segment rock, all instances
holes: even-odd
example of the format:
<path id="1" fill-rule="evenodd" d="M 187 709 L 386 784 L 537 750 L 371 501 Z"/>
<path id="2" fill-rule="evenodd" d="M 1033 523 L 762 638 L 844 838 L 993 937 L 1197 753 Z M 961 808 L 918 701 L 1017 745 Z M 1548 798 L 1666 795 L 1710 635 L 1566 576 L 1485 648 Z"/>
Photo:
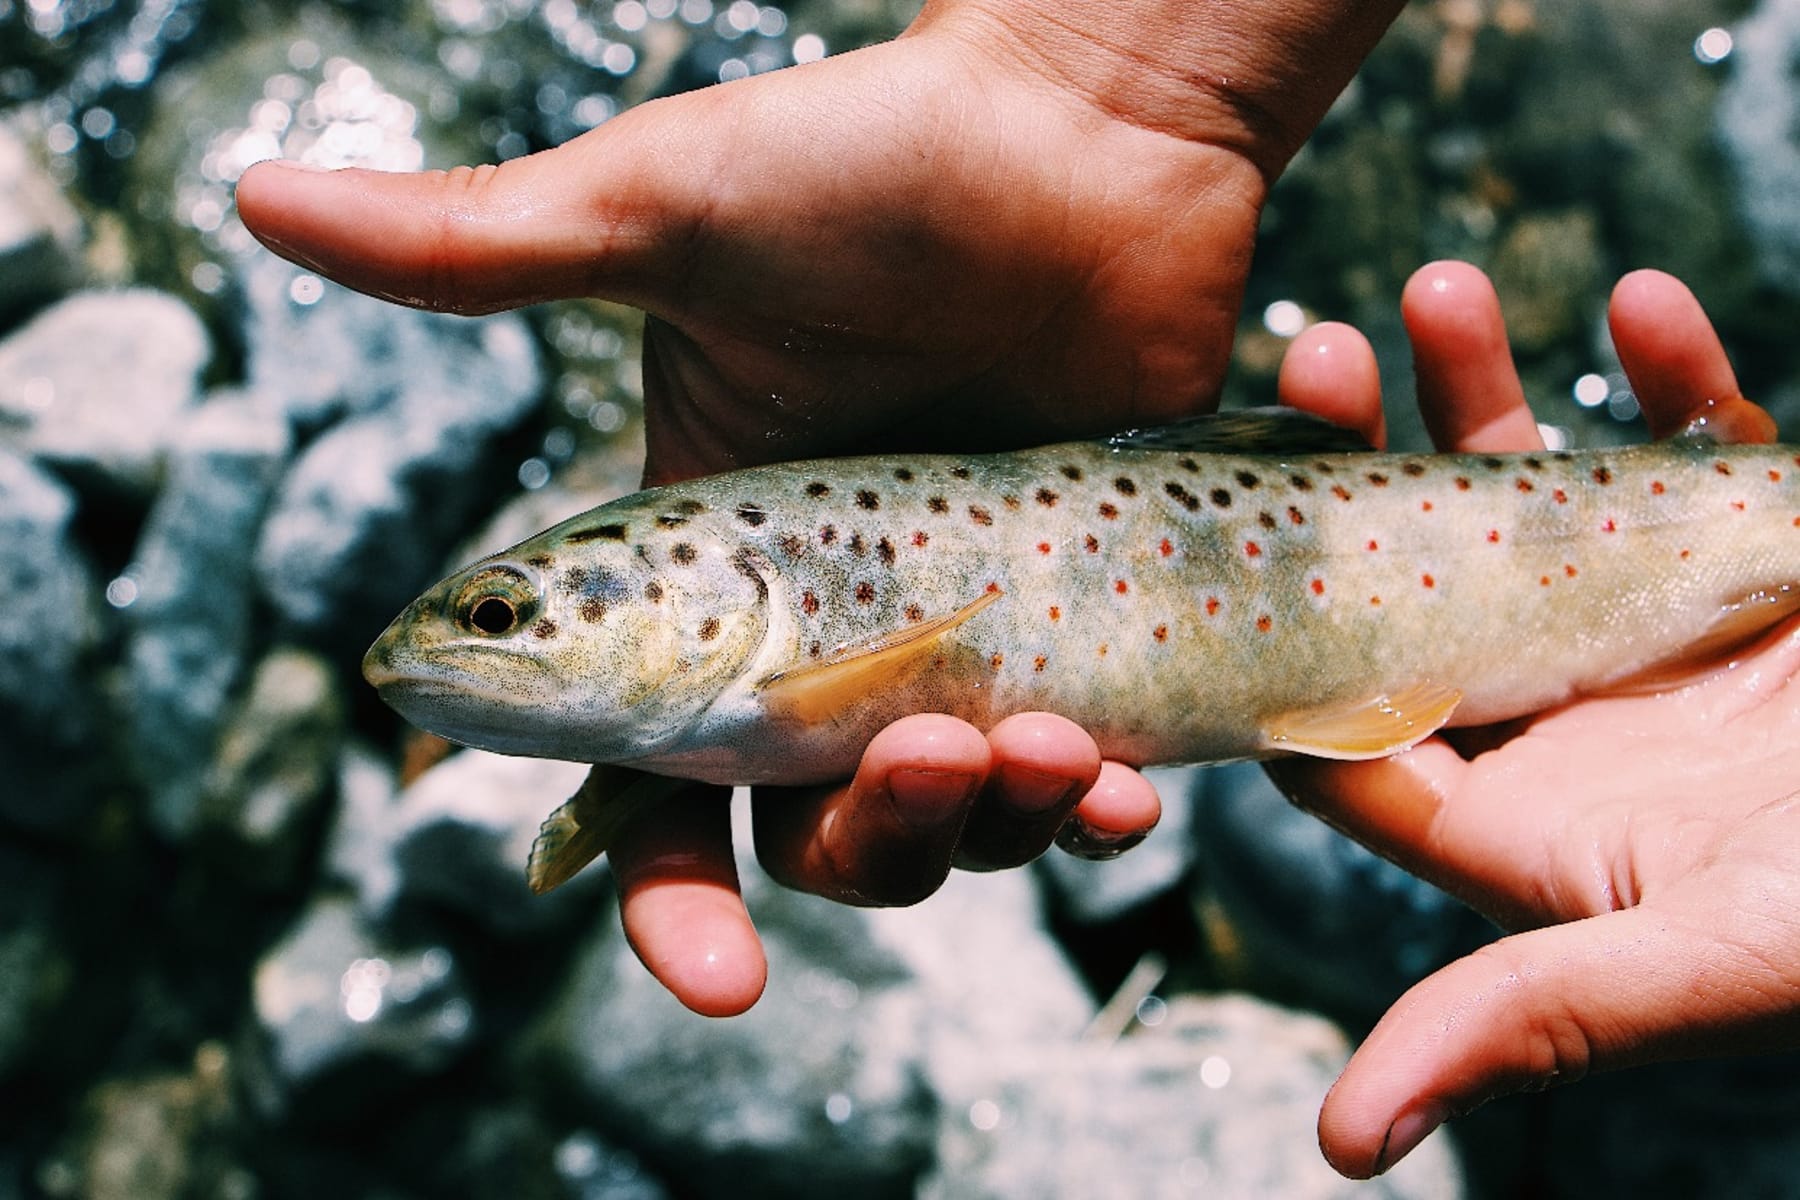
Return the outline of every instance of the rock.
<path id="1" fill-rule="evenodd" d="M 530 339 L 519 317 L 505 316 L 476 321 L 411 311 L 334 288 L 310 307 L 284 299 L 256 305 L 250 336 L 252 384 L 277 392 L 297 426 L 342 417 L 307 446 L 282 484 L 262 533 L 256 560 L 263 593 L 300 637 L 340 652 L 359 654 L 385 621 L 442 571 L 444 555 L 478 513 L 495 500 L 508 473 L 495 459 L 498 440 L 533 411 L 541 380 Z M 294 278 L 294 270 L 270 260 L 252 273 Z"/>
<path id="2" fill-rule="evenodd" d="M 0 723 L 7 732 L 0 742 L 0 818 L 31 830 L 67 830 L 93 806 L 92 774 L 96 766 L 90 743 L 102 709 L 90 661 L 100 630 L 97 587 L 70 530 L 76 509 L 74 497 L 64 485 L 0 445 L 0 603 L 8 617 L 0 626 Z"/>
<path id="3" fill-rule="evenodd" d="M 184 836 L 191 831 L 201 784 L 229 700 L 255 647 L 253 557 L 262 518 L 290 445 L 287 424 L 272 406 L 245 395 L 211 400 L 192 411 L 173 440 L 166 482 L 147 519 L 128 581 L 136 595 L 127 609 L 132 631 L 127 653 L 132 744 L 139 776 L 153 797 L 153 811 L 164 834 Z"/>
<path id="4" fill-rule="evenodd" d="M 1505 301 L 1506 324 L 1513 343 L 1523 355 L 1540 353 L 1557 344 L 1575 341 L 1586 334 L 1591 315 L 1588 298 L 1603 292 L 1602 252 L 1593 214 L 1576 210 L 1561 213 L 1532 215 L 1517 222 L 1502 241 L 1490 270 L 1496 289 Z"/>
<path id="5" fill-rule="evenodd" d="M 608 890 L 604 859 L 546 897 L 532 894 L 524 881 L 530 847 L 544 818 L 578 789 L 589 768 L 584 765 L 463 750 L 423 774 L 397 797 L 379 798 L 374 778 L 359 766 L 354 798 L 346 788 L 346 802 L 332 841 L 331 862 L 357 887 L 360 911 L 374 923 L 391 922 L 399 905 L 447 909 L 504 939 L 539 933 L 591 917 L 603 908 L 596 896 Z"/>
<path id="6" fill-rule="evenodd" d="M 747 1015 L 728 1021 L 708 1021 L 684 1010 L 644 971 L 612 922 L 596 930 L 538 1037 L 544 1068 L 566 1078 L 586 1106 L 681 1185 L 704 1195 L 723 1191 L 803 1197 L 847 1194 L 906 1195 L 929 1162 L 937 1119 L 929 1075 L 958 1056 L 1032 1039 L 1071 1038 L 1092 1017 L 1093 1005 L 1043 927 L 1034 891 L 1026 875 L 960 876 L 918 908 L 888 912 L 853 909 L 770 888 L 747 863 L 742 877 L 770 962 L 770 989 Z"/>
<path id="7" fill-rule="evenodd" d="M 1454 899 L 1382 859 L 1286 802 L 1257 766 L 1244 764 L 1214 769 L 1198 809 L 1196 826 L 1204 904 L 1222 918 L 1226 936 L 1215 937 L 1233 975 L 1280 989 L 1304 1002 L 1358 1021 L 1374 1021 L 1413 981 L 1495 937 L 1492 927 Z"/>
<path id="8" fill-rule="evenodd" d="M 0 121 L 0 322 L 62 295 L 80 275 L 81 222 L 76 212 L 29 148 L 17 121 Z"/>
<path id="9" fill-rule="evenodd" d="M 571 1200 L 667 1200 L 670 1194 L 659 1181 L 648 1175 L 634 1154 L 610 1145 L 591 1130 L 579 1130 L 565 1138 L 554 1149 L 554 1164 Z"/>
<path id="10" fill-rule="evenodd" d="M 1289 1012 L 1247 997 L 1177 997 L 1156 1026 L 1112 1044 L 1064 1039 L 1007 1045 L 968 1059 L 958 1080 L 943 1088 L 937 1170 L 918 1191 L 929 1200 L 1000 1196 L 1127 1196 L 1135 1198 L 1210 1196 L 1243 1200 L 1378 1196 L 1446 1200 L 1464 1194 L 1460 1172 L 1442 1135 L 1435 1135 L 1381 1180 L 1359 1184 L 1339 1177 L 1316 1151 L 1318 1104 L 1350 1053 L 1342 1034 L 1318 1017 Z"/>
<path id="11" fill-rule="evenodd" d="M 104 1081 L 88 1095 L 82 1136 L 73 1153 L 69 1180 L 87 1200 L 175 1200 L 194 1195 L 245 1195 L 246 1185 L 254 1189 L 254 1179 L 227 1157 L 225 1133 L 233 1114 L 228 1055 L 224 1047 L 209 1042 L 198 1049 L 193 1071 Z"/>
<path id="12" fill-rule="evenodd" d="M 473 1034 L 473 1011 L 449 950 L 439 947 L 403 951 L 380 942 L 360 921 L 350 900 L 327 898 L 315 900 L 294 928 L 256 965 L 253 986 L 253 1005 L 260 1050 L 251 1081 L 252 1096 L 266 1117 L 343 1121 L 360 1116 L 408 1082 L 444 1070 L 468 1047 Z"/>
<path id="13" fill-rule="evenodd" d="M 342 741 L 345 716 L 338 683 L 328 666 L 313 653 L 293 648 L 277 648 L 258 664 L 248 691 L 224 728 L 205 778 L 199 819 L 220 847 L 220 856 L 246 880 L 261 888 L 284 889 L 307 864 L 321 813 L 330 796 Z M 152 812 L 159 824 L 179 833 L 196 815 L 173 797 L 170 808 Z"/>
<path id="14" fill-rule="evenodd" d="M 211 356 L 209 339 L 195 315 L 175 298 L 146 288 L 83 293 L 58 303 L 0 344 L 0 442 L 40 459 L 81 482 L 135 492 L 149 492 L 160 474 L 164 452 L 197 396 L 198 375 Z"/>
<path id="15" fill-rule="evenodd" d="M 1756 258 L 1764 281 L 1791 295 L 1800 293 L 1800 220 L 1791 201 L 1800 187 L 1800 141 L 1793 133 L 1800 118 L 1800 96 L 1793 87 L 1792 67 L 1800 47 L 1800 0 L 1762 0 L 1733 31 L 1730 75 L 1719 96 L 1716 114 L 1718 134 L 1738 178 L 1737 209 L 1757 245 Z"/>
<path id="16" fill-rule="evenodd" d="M 44 1016 L 56 999 L 59 981 L 66 981 L 71 973 L 66 948 L 58 937 L 54 911 L 61 883 L 44 856 L 0 840 L 0 877 L 7 879 L 7 886 L 0 889 L 0 1081 L 5 1081 L 35 1051 Z"/>
<path id="17" fill-rule="evenodd" d="M 1194 867 L 1195 851 L 1192 830 L 1195 794 L 1204 788 L 1204 772 L 1191 769 L 1156 769 L 1146 772 L 1162 800 L 1162 818 L 1150 837 L 1118 859 L 1094 862 L 1054 851 L 1034 864 L 1059 911 L 1079 924 L 1102 924 L 1117 920 L 1176 888 Z"/>

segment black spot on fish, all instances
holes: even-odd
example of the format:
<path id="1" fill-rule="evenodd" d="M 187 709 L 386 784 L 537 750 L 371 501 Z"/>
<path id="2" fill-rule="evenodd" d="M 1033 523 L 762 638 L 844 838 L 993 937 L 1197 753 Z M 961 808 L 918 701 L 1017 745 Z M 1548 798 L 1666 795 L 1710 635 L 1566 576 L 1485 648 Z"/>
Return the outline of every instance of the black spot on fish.
<path id="1" fill-rule="evenodd" d="M 1379 487 L 1384 487 L 1388 485 L 1389 479 L 1387 475 L 1377 472 L 1371 472 L 1366 475 L 1367 480 L 1372 486 Z"/>
<path id="2" fill-rule="evenodd" d="M 622 523 L 608 523 L 583 529 L 573 530 L 563 535 L 566 541 L 572 543 L 582 543 L 597 540 L 624 541 L 627 537 L 627 526 Z"/>
<path id="3" fill-rule="evenodd" d="M 807 484 L 804 490 L 809 497 L 816 499 L 822 499 L 830 494 L 831 490 L 829 485 L 821 481 L 814 481 Z"/>
<path id="4" fill-rule="evenodd" d="M 1715 471 L 1722 476 L 1729 476 L 1733 473 L 1730 465 L 1726 462 L 1721 460 L 1715 463 Z"/>
<path id="5" fill-rule="evenodd" d="M 1002 496 L 1002 502 L 1005 507 L 1010 510 L 1016 510 L 1020 507 L 1021 503 L 1020 499 L 1015 495 L 1008 494 Z"/>
<path id="6" fill-rule="evenodd" d="M 859 581 L 855 588 L 854 593 L 856 601 L 861 604 L 870 604 L 875 600 L 876 594 L 875 586 L 870 581 Z"/>
<path id="7" fill-rule="evenodd" d="M 1402 472 L 1409 477 L 1417 478 L 1425 474 L 1427 469 L 1424 464 L 1414 461 L 1407 461 L 1401 465 Z"/>
<path id="8" fill-rule="evenodd" d="M 847 545 L 850 551 L 857 556 L 864 556 L 867 552 L 867 545 L 860 532 L 853 532 Z"/>
<path id="9" fill-rule="evenodd" d="M 543 570 L 548 570 L 555 564 L 552 556 L 548 554 L 537 554 L 526 559 L 527 564 Z"/>
<path id="10" fill-rule="evenodd" d="M 1114 483 L 1115 487 L 1120 494 L 1126 496 L 1134 496 L 1137 492 L 1137 485 L 1131 478 L 1122 476 L 1115 479 Z"/>
<path id="11" fill-rule="evenodd" d="M 1235 478 L 1239 485 L 1247 489 L 1253 489 L 1259 486 L 1260 480 L 1257 475 L 1247 470 L 1240 470 L 1235 473 Z"/>
<path id="12" fill-rule="evenodd" d="M 659 603 L 664 597 L 664 589 L 660 582 L 650 581 L 645 585 L 644 592 L 645 599 L 653 603 Z"/>
<path id="13" fill-rule="evenodd" d="M 971 473 L 969 468 L 965 466 L 958 466 L 950 469 L 950 475 L 959 480 L 965 480 L 969 479 Z"/>
<path id="14" fill-rule="evenodd" d="M 906 606 L 904 613 L 906 620 L 913 623 L 917 623 L 923 621 L 924 617 L 924 612 L 923 607 L 915 603 Z"/>
<path id="15" fill-rule="evenodd" d="M 910 469 L 905 467 L 895 468 L 894 476 L 897 481 L 904 483 L 909 483 L 913 481 L 914 477 L 914 472 Z"/>
<path id="16" fill-rule="evenodd" d="M 1612 481 L 1612 474 L 1609 468 L 1605 466 L 1598 466 L 1593 469 L 1592 473 L 1592 477 L 1597 484 L 1603 485 L 1609 485 Z"/>
<path id="17" fill-rule="evenodd" d="M 563 573 L 560 581 L 560 585 L 564 591 L 572 594 L 582 591 L 588 584 L 590 577 L 589 571 L 585 568 L 580 566 L 573 566 Z"/>
<path id="18" fill-rule="evenodd" d="M 695 499 L 687 498 L 677 501 L 673 506 L 676 512 L 690 516 L 698 515 L 706 510 L 705 504 Z"/>
<path id="19" fill-rule="evenodd" d="M 696 561 L 698 556 L 694 546 L 688 543 L 677 543 L 671 548 L 670 557 L 673 562 L 680 565 L 689 565 Z"/>
<path id="20" fill-rule="evenodd" d="M 820 658 L 822 654 L 822 644 L 815 640 L 810 644 L 809 651 L 810 658 Z"/>
<path id="21" fill-rule="evenodd" d="M 885 565 L 893 565 L 896 559 L 896 551 L 891 541 L 883 536 L 877 543 L 877 555 Z"/>
<path id="22" fill-rule="evenodd" d="M 1201 469 L 1200 465 L 1197 460 L 1191 457 L 1185 456 L 1178 460 L 1180 466 L 1185 470 L 1191 473 L 1198 473 Z"/>
<path id="23" fill-rule="evenodd" d="M 1038 503 L 1046 507 L 1054 507 L 1060 498 L 1056 492 L 1046 487 L 1040 487 L 1035 494 L 1035 498 Z"/>
<path id="24" fill-rule="evenodd" d="M 1213 504 L 1220 508 L 1229 508 L 1232 503 L 1232 496 L 1228 488 L 1218 487 L 1211 490 L 1209 495 Z"/>
<path id="25" fill-rule="evenodd" d="M 606 604 L 597 598 L 590 597 L 583 600 L 578 607 L 578 614 L 582 621 L 589 623 L 597 623 L 603 619 L 606 614 Z"/>
<path id="26" fill-rule="evenodd" d="M 655 517 L 655 523 L 660 529 L 669 530 L 681 527 L 688 523 L 688 518 L 684 516 L 665 514 Z"/>
<path id="27" fill-rule="evenodd" d="M 1278 522 L 1274 515 L 1267 511 L 1261 511 L 1258 516 L 1259 523 L 1265 530 L 1275 530 L 1278 526 Z"/>
<path id="28" fill-rule="evenodd" d="M 822 527 L 820 531 L 820 541 L 822 545 L 830 546 L 835 543 L 838 535 L 835 526 L 829 524 Z"/>
<path id="29" fill-rule="evenodd" d="M 1079 466 L 1072 464 L 1065 464 L 1060 467 L 1061 474 L 1068 480 L 1078 482 L 1083 478 L 1083 472 Z"/>
<path id="30" fill-rule="evenodd" d="M 936 514 L 946 514 L 949 510 L 948 501 L 942 496 L 933 496 L 928 499 L 927 504 L 929 511 Z"/>
<path id="31" fill-rule="evenodd" d="M 1335 467 L 1331 462 L 1324 460 L 1319 460 L 1314 463 L 1314 468 L 1318 473 L 1326 475 L 1331 475 L 1335 474 Z"/>
<path id="32" fill-rule="evenodd" d="M 1314 487 L 1312 480 L 1304 474 L 1295 473 L 1289 477 L 1290 484 L 1297 490 L 1303 492 L 1311 492 Z"/>
<path id="33" fill-rule="evenodd" d="M 782 534 L 777 543 L 782 551 L 791 558 L 798 558 L 804 551 L 806 547 L 806 541 L 797 534 L 791 532 Z"/>
<path id="34" fill-rule="evenodd" d="M 546 618 L 538 621 L 531 627 L 531 635 L 540 640 L 545 640 L 555 636 L 557 632 L 557 627 L 555 623 Z"/>
<path id="35" fill-rule="evenodd" d="M 1566 463 L 1574 461 L 1574 455 L 1567 451 L 1559 451 L 1552 453 L 1551 458 L 1555 461 L 1561 463 Z"/>
<path id="36" fill-rule="evenodd" d="M 1542 471 L 1546 465 L 1540 457 L 1534 455 L 1530 455 L 1523 458 L 1524 465 L 1529 469 L 1533 471 Z"/>
<path id="37" fill-rule="evenodd" d="M 698 628 L 698 635 L 701 641 L 710 641 L 716 638 L 720 630 L 720 623 L 717 618 L 709 616 L 703 620 Z"/>
<path id="38" fill-rule="evenodd" d="M 880 501 L 878 494 L 871 490 L 863 489 L 856 492 L 856 504 L 864 510 L 873 511 L 879 509 Z"/>
<path id="39" fill-rule="evenodd" d="M 1499 470 L 1504 468 L 1506 464 L 1504 460 L 1498 457 L 1492 456 L 1484 456 L 1478 460 L 1482 466 L 1490 470 Z"/>
<path id="40" fill-rule="evenodd" d="M 767 520 L 768 514 L 764 509 L 752 502 L 747 502 L 739 505 L 736 514 L 739 520 L 752 527 L 757 527 L 761 525 Z"/>
<path id="41" fill-rule="evenodd" d="M 991 514 L 986 508 L 972 504 L 968 510 L 970 518 L 978 525 L 990 527 L 993 523 L 993 518 Z"/>
<path id="42" fill-rule="evenodd" d="M 1170 481 L 1165 484 L 1165 492 L 1189 511 L 1194 511 L 1200 506 L 1200 500 L 1178 482 Z"/>

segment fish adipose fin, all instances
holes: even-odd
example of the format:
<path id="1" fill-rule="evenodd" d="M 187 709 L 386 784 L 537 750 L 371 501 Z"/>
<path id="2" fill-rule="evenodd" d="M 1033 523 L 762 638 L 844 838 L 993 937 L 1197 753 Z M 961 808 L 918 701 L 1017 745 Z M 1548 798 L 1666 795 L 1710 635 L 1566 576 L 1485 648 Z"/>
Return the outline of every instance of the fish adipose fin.
<path id="1" fill-rule="evenodd" d="M 991 590 L 954 612 L 840 647 L 822 660 L 771 674 L 756 685 L 766 707 L 780 715 L 808 722 L 825 720 L 883 685 L 891 684 L 899 674 L 935 650 L 945 636 L 1003 595 L 999 590 Z"/>
<path id="2" fill-rule="evenodd" d="M 1269 722 L 1263 730 L 1266 749 L 1340 760 L 1355 761 L 1381 758 L 1410 748 L 1447 724 L 1463 694 L 1454 688 L 1426 682 L 1355 704 L 1286 714 Z"/>
<path id="3" fill-rule="evenodd" d="M 1672 690 L 1722 665 L 1734 653 L 1746 648 L 1779 623 L 1800 610 L 1800 586 L 1788 585 L 1756 591 L 1723 607 L 1703 633 L 1673 656 L 1652 662 L 1598 688 L 1598 694 L 1615 696 L 1647 694 Z"/>
<path id="4" fill-rule="evenodd" d="M 1373 448 L 1360 434 L 1299 410 L 1282 407 L 1263 407 L 1194 417 L 1165 425 L 1122 432 L 1105 439 L 1105 444 L 1117 449 L 1154 449 L 1202 453 L 1279 455 L 1369 451 Z"/>
<path id="5" fill-rule="evenodd" d="M 683 785 L 683 781 L 623 767 L 603 764 L 594 766 L 575 795 L 546 818 L 532 847 L 527 866 L 527 883 L 534 894 L 545 894 L 564 883 L 607 850 L 626 821 L 641 808 L 662 799 Z"/>

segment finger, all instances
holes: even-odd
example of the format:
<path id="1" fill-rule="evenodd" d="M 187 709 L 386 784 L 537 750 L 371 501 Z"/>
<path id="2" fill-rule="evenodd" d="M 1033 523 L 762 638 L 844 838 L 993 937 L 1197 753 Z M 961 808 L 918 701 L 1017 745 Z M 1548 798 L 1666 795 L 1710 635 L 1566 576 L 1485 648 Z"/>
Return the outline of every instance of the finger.
<path id="1" fill-rule="evenodd" d="M 960 833 L 993 760 L 987 739 L 967 723 L 941 714 L 920 714 L 900 720 L 878 734 L 866 749 L 854 780 L 845 787 L 826 789 L 758 789 L 752 806 L 758 859 L 773 878 L 790 888 L 857 905 L 906 905 L 922 900 L 940 887 L 947 876 Z"/>
<path id="2" fill-rule="evenodd" d="M 1431 264 L 1414 273 L 1402 293 L 1402 315 L 1413 347 L 1418 399 L 1425 423 L 1438 449 L 1471 452 L 1501 452 L 1541 448 L 1543 444 L 1512 360 L 1498 297 L 1486 275 L 1467 263 L 1445 261 Z"/>
<path id="3" fill-rule="evenodd" d="M 403 174 L 357 169 L 317 171 L 277 161 L 255 164 L 237 186 L 237 208 L 248 229 L 273 251 L 355 289 L 414 307 L 469 313 L 493 311 L 558 297 L 600 294 L 627 301 L 640 300 L 671 246 L 688 243 L 700 206 L 692 181 L 708 177 L 704 163 L 686 162 L 687 171 L 672 169 L 682 158 L 671 146 L 646 154 L 633 131 L 655 120 L 652 104 L 559 147 L 492 166 Z"/>
<path id="4" fill-rule="evenodd" d="M 1792 988 L 1755 952 L 1733 948 L 1711 921 L 1684 925 L 1673 913 L 1643 906 L 1505 938 L 1435 973 L 1405 993 L 1364 1041 L 1325 1100 L 1319 1123 L 1320 1146 L 1335 1169 L 1359 1179 L 1387 1170 L 1441 1122 L 1500 1095 L 1577 1080 L 1591 1070 L 1713 1050 L 1734 1040 L 1767 1038 L 1792 1001 Z"/>
<path id="5" fill-rule="evenodd" d="M 1056 843 L 1062 850 L 1082 859 L 1099 860 L 1114 858 L 1143 841 L 1161 820 L 1160 800 L 1154 787 L 1144 775 L 1122 763 L 1103 761 L 1097 781 L 1080 801 L 1057 836 Z"/>
<path id="6" fill-rule="evenodd" d="M 1334 423 L 1361 432 L 1373 447 L 1385 445 L 1385 422 L 1382 408 L 1379 371 L 1374 351 L 1365 337 L 1352 326 L 1336 322 L 1324 322 L 1310 326 L 1294 338 L 1284 354 L 1278 379 L 1279 402 L 1314 414 Z"/>
<path id="7" fill-rule="evenodd" d="M 705 1016 L 731 1016 L 753 1006 L 766 984 L 767 967 L 762 947 L 743 903 L 732 851 L 728 794 L 716 786 L 696 785 L 627 825 L 607 853 L 620 894 L 622 923 L 629 942 L 646 968 L 686 1006 Z"/>
<path id="8" fill-rule="evenodd" d="M 956 866 L 978 870 L 1007 869 L 1033 860 L 1049 848 L 1078 802 L 1094 787 L 1102 768 L 1098 748 L 1084 730 L 1066 718 L 1046 713 L 1025 713 L 1006 718 L 986 736 L 993 755 L 993 769 L 962 833 L 954 861 Z"/>
<path id="9" fill-rule="evenodd" d="M 1654 437 L 1676 435 L 1693 422 L 1702 422 L 1704 430 L 1727 442 L 1764 442 L 1776 440 L 1776 426 L 1768 414 L 1742 396 L 1736 376 L 1717 334 L 1697 299 L 1681 281 L 1656 270 L 1640 270 L 1623 277 L 1614 289 L 1609 308 L 1609 324 L 1616 349 Z"/>

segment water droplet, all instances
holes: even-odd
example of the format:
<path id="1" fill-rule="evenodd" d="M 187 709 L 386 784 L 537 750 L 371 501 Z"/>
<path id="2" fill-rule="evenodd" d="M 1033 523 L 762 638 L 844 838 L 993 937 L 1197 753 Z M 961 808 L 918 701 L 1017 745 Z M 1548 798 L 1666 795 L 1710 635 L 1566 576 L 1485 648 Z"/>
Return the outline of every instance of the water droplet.
<path id="1" fill-rule="evenodd" d="M 1000 1125 L 1002 1114 L 999 1105 L 992 1100 L 983 1099 L 975 1102 L 970 1106 L 968 1117 L 970 1124 L 979 1131 L 987 1132 L 995 1129 Z"/>
<path id="2" fill-rule="evenodd" d="M 1578 404 L 1586 408 L 1593 408 L 1605 403 L 1611 391 L 1610 385 L 1604 376 L 1594 373 L 1581 375 L 1575 382 L 1572 389 L 1572 396 Z"/>
<path id="3" fill-rule="evenodd" d="M 295 277 L 290 284 L 289 291 L 290 298 L 294 304 L 301 306 L 313 306 L 324 296 L 324 284 L 320 278 L 308 272 Z"/>
<path id="4" fill-rule="evenodd" d="M 1216 1090 L 1225 1087 L 1230 1081 L 1232 1070 L 1228 1061 L 1221 1056 L 1213 1055 L 1203 1060 L 1200 1069 L 1200 1080 L 1205 1087 Z"/>
<path id="5" fill-rule="evenodd" d="M 842 1092 L 835 1092 L 826 1099 L 824 1109 L 827 1118 L 833 1125 L 841 1125 L 850 1119 L 854 1111 L 854 1105 L 851 1097 Z"/>
<path id="6" fill-rule="evenodd" d="M 520 486 L 529 491 L 539 490 L 548 484 L 552 473 L 550 465 L 542 457 L 527 458 L 520 466 L 517 475 Z"/>
<path id="7" fill-rule="evenodd" d="M 1719 27 L 1713 27 L 1704 31 L 1694 40 L 1693 51 L 1695 58 L 1704 65 L 1714 65 L 1721 62 L 1731 54 L 1734 47 L 1733 36 L 1729 30 Z"/>
<path id="8" fill-rule="evenodd" d="M 1268 331 L 1280 337 L 1291 338 L 1303 331 L 1307 323 L 1305 311 L 1298 303 L 1290 300 L 1278 300 L 1268 305 L 1263 312 L 1263 323 Z"/>

